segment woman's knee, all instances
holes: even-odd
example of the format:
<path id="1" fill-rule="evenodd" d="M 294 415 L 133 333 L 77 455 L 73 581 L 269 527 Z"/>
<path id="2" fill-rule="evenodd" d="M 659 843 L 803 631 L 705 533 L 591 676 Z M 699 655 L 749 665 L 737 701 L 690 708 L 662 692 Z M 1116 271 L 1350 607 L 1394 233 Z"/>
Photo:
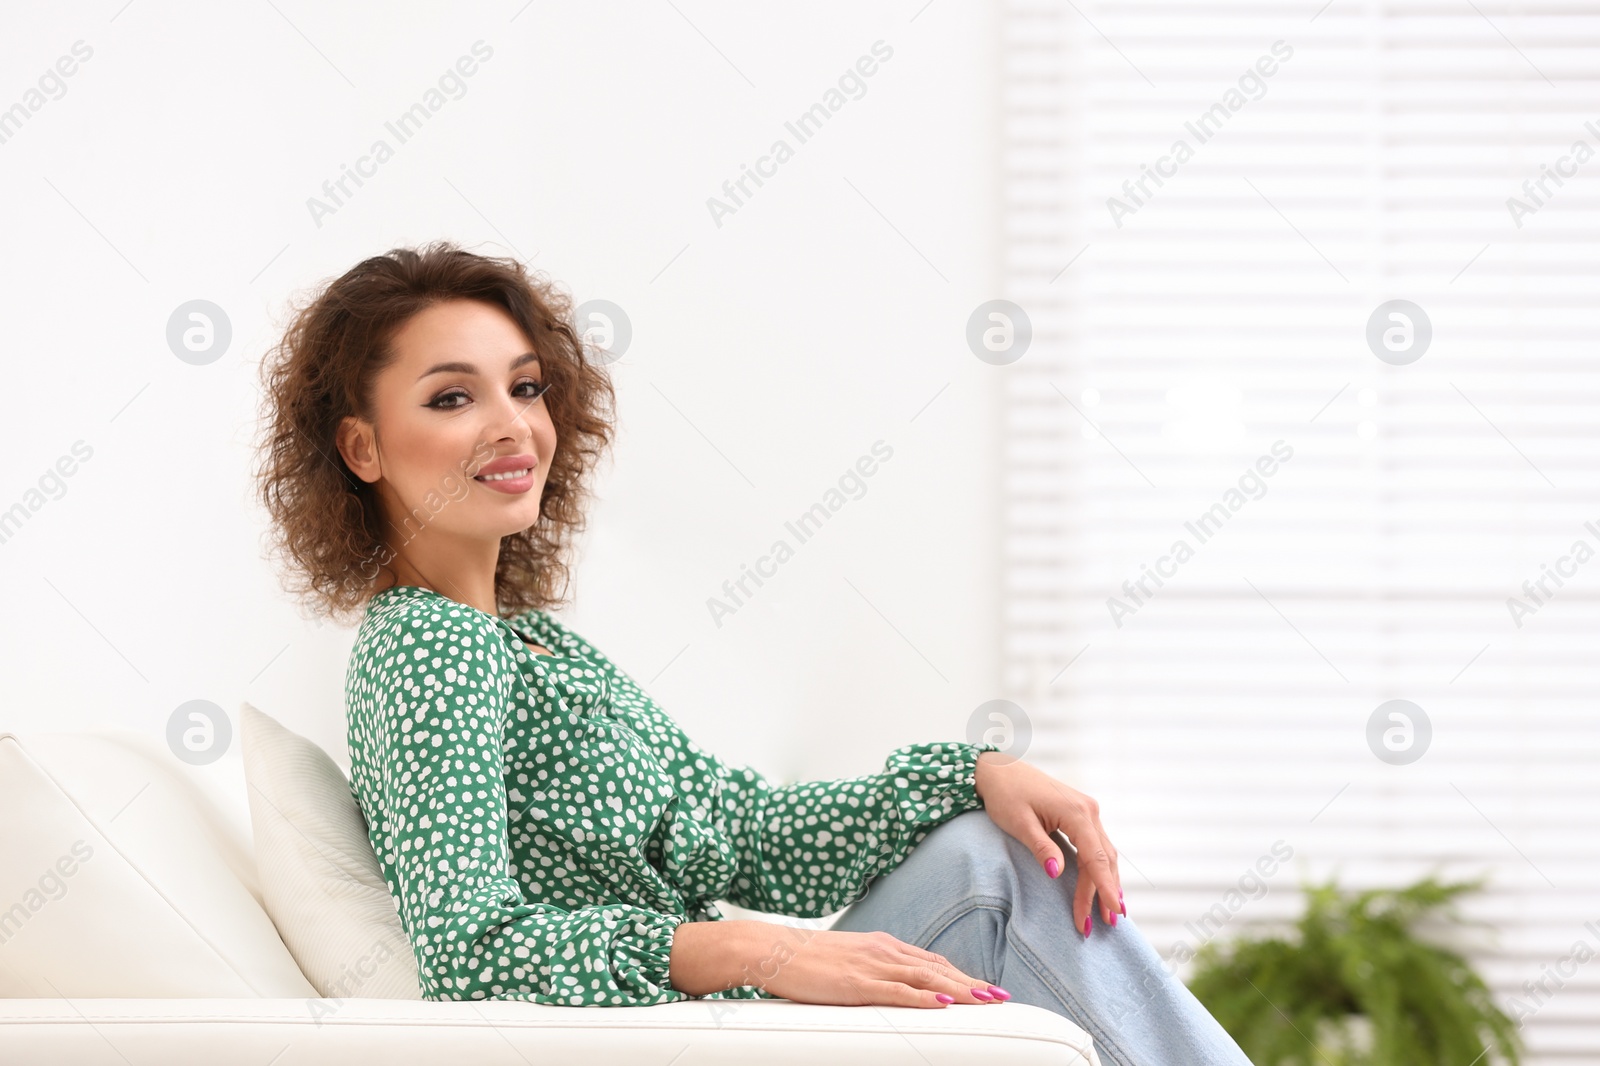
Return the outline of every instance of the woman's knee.
<path id="1" fill-rule="evenodd" d="M 961 813 L 935 827 L 921 840 L 911 854 L 922 863 L 948 873 L 958 873 L 968 881 L 994 883 L 997 875 L 1010 870 L 1015 862 L 1009 846 L 1010 837 L 981 809 Z"/>
<path id="2" fill-rule="evenodd" d="M 929 866 L 960 872 L 973 893 L 1014 897 L 1021 889 L 1023 879 L 1043 879 L 1029 884 L 1049 884 L 1070 897 L 1075 890 L 1078 874 L 1075 851 L 1062 833 L 1051 833 L 1064 861 L 1056 879 L 1049 879 L 1041 859 L 1027 846 L 996 825 L 984 809 L 962 813 L 936 827 L 918 846 L 913 855 L 921 852 Z"/>

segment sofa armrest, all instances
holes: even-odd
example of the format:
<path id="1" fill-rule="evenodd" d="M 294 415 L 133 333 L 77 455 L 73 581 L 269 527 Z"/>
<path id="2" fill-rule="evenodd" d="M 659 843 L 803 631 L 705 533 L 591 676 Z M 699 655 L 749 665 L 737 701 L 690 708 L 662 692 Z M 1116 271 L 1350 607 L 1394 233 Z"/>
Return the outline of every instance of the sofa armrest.
<path id="1" fill-rule="evenodd" d="M 699 1000 L 635 1008 L 563 1007 L 508 1001 L 419 1001 L 362 999 L 253 999 L 0 999 L 0 1061 L 78 1066 L 125 1066 L 129 1062 L 160 1062 L 169 1066 L 209 1066 L 274 1062 L 305 1066 L 348 1066 L 353 1062 L 380 1062 L 387 1066 L 455 1066 L 461 1062 L 590 1066 L 611 1063 L 690 1066 L 711 1063 L 827 1064 L 834 1066 L 943 1066 L 1043 1064 L 1101 1066 L 1087 1035 L 1068 1020 L 1044 1009 L 1016 1003 L 936 1009 L 822 1006 L 779 1000 L 731 1001 Z"/>

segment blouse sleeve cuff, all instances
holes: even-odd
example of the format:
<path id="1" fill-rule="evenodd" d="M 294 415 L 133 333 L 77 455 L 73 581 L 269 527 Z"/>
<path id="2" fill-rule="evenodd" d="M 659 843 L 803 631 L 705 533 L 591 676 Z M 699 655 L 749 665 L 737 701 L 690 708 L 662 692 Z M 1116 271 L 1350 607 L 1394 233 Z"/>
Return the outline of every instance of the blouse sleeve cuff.
<path id="1" fill-rule="evenodd" d="M 621 934 L 612 941 L 612 964 L 617 984 L 624 989 L 630 989 L 638 1000 L 646 1002 L 662 1002 L 686 996 L 670 984 L 671 949 L 677 926 L 688 919 L 685 915 L 654 912 L 631 907 L 622 920 Z"/>
<path id="2" fill-rule="evenodd" d="M 958 813 L 984 807 L 975 787 L 977 757 L 987 751 L 1001 751 L 998 745 L 948 741 L 906 746 L 890 754 L 886 769 L 895 776 L 897 791 L 916 808 L 926 812 L 923 820 L 939 821 Z"/>

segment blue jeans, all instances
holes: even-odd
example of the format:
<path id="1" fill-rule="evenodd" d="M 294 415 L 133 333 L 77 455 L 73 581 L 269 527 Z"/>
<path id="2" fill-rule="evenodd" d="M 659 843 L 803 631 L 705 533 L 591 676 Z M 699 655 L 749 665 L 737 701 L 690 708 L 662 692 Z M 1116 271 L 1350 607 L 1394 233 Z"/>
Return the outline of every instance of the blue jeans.
<path id="1" fill-rule="evenodd" d="M 986 811 L 973 809 L 934 827 L 897 868 L 868 884 L 866 895 L 849 906 L 831 927 L 843 931 L 885 931 L 906 942 L 941 954 L 966 975 L 1004 987 L 1013 1001 L 1042 1007 L 1067 1017 L 1090 1035 L 1105 1066 L 1186 1066 L 1190 1064 L 1251 1066 L 1239 1046 L 1175 976 L 1129 918 L 1121 915 L 1115 928 L 1102 922 L 1097 907 L 1090 938 L 1073 929 L 1072 905 L 1078 873 L 1071 847 L 1063 843 L 1067 869 L 1051 880 L 1027 848 L 993 823 Z M 945 1008 L 1004 1012 L 1002 1004 Z"/>

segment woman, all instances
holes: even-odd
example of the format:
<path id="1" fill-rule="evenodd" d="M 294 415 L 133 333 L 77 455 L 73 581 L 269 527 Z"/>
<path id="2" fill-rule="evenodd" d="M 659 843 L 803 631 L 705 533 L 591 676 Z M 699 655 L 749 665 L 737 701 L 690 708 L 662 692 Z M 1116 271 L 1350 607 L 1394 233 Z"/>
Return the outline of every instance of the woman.
<path id="1" fill-rule="evenodd" d="M 1092 799 L 990 745 L 927 742 L 893 751 L 882 774 L 777 787 L 750 768 L 729 766 L 690 739 L 628 674 L 548 611 L 565 592 L 570 541 L 583 526 L 587 476 L 611 438 L 613 389 L 574 331 L 569 299 L 510 260 L 487 258 L 442 243 L 365 260 L 301 308 L 263 372 L 270 407 L 262 495 L 297 589 L 332 617 L 360 621 L 345 681 L 353 789 L 417 960 L 425 999 L 516 999 L 564 1005 L 644 1005 L 695 997 L 926 1007 L 1027 1002 L 1064 1014 L 1090 1033 L 1108 1064 L 1245 1063 L 1246 1059 L 1126 918 L 1116 857 Z M 716 900 L 763 912 L 814 918 L 845 911 L 828 930 L 722 918 Z"/>

